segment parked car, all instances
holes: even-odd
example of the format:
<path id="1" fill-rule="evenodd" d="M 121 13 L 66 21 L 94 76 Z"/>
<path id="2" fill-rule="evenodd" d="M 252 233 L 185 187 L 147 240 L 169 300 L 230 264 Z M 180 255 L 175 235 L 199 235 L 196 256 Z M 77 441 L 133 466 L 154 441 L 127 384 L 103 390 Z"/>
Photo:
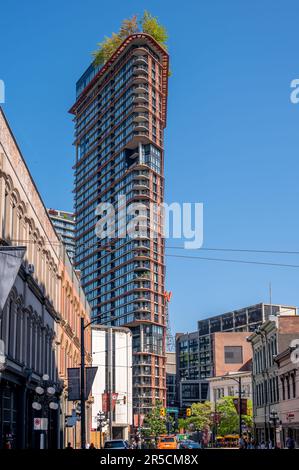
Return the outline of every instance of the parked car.
<path id="1" fill-rule="evenodd" d="M 200 444 L 197 442 L 190 440 L 182 440 L 179 445 L 179 449 L 197 449 L 201 448 Z"/>
<path id="2" fill-rule="evenodd" d="M 130 448 L 129 443 L 125 440 L 107 440 L 104 445 L 104 449 L 128 449 Z"/>

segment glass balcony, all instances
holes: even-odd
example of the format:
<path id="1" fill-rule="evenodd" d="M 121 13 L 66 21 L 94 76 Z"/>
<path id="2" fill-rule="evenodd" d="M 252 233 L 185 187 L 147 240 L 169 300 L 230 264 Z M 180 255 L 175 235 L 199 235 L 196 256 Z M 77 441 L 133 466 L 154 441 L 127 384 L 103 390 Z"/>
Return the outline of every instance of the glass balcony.
<path id="1" fill-rule="evenodd" d="M 135 321 L 151 321 L 151 314 L 149 313 L 136 313 L 135 316 Z"/>
<path id="2" fill-rule="evenodd" d="M 148 74 L 148 69 L 147 65 L 139 64 L 137 64 L 137 65 L 133 67 L 133 74 L 136 75 L 144 73 Z"/>
<path id="3" fill-rule="evenodd" d="M 147 103 L 149 99 L 148 93 L 137 93 L 134 95 L 133 102 L 136 103 Z"/>
<path id="4" fill-rule="evenodd" d="M 139 122 L 134 125 L 134 130 L 139 131 L 147 131 L 149 130 L 148 123 L 144 121 L 143 122 Z"/>
<path id="5" fill-rule="evenodd" d="M 148 63 L 147 56 L 141 55 L 139 55 L 139 57 L 138 55 L 134 61 L 134 64 L 139 65 L 147 65 Z"/>
<path id="6" fill-rule="evenodd" d="M 143 112 L 139 112 L 134 115 L 133 121 L 137 122 L 141 122 L 148 121 L 148 113 Z"/>
<path id="7" fill-rule="evenodd" d="M 147 262 L 141 263 L 143 262 L 138 262 L 134 265 L 134 269 L 135 273 L 137 271 L 150 271 L 150 264 L 149 262 L 145 263 Z"/>
<path id="8" fill-rule="evenodd" d="M 134 181 L 133 189 L 149 189 L 150 187 L 148 182 L 146 181 L 136 181 L 135 183 Z"/>
<path id="9" fill-rule="evenodd" d="M 144 171 L 140 171 L 138 172 L 134 172 L 133 179 L 133 180 L 138 179 L 138 180 L 140 179 L 144 179 L 149 180 L 150 178 L 149 172 Z"/>
<path id="10" fill-rule="evenodd" d="M 134 93 L 143 93 L 148 91 L 148 86 L 147 84 L 143 82 L 139 82 L 135 87 L 134 85 Z"/>

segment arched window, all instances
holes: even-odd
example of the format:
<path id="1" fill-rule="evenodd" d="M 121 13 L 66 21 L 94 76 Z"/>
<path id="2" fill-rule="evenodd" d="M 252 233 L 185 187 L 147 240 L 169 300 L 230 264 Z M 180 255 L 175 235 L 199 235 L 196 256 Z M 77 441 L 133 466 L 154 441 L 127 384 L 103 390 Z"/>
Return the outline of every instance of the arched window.
<path id="1" fill-rule="evenodd" d="M 292 383 L 292 392 L 293 398 L 296 398 L 296 382 L 295 378 L 296 378 L 295 372 L 294 371 L 291 375 Z"/>
<path id="2" fill-rule="evenodd" d="M 281 378 L 281 383 L 282 395 L 282 399 L 285 400 L 285 381 L 283 375 Z"/>
<path id="3" fill-rule="evenodd" d="M 2 232 L 2 236 L 5 240 L 6 236 L 6 228 L 7 218 L 7 214 L 8 206 L 7 208 L 8 202 L 8 192 L 9 191 L 5 190 L 4 204 L 3 209 L 4 207 L 3 218 Z"/>
<path id="4" fill-rule="evenodd" d="M 16 319 L 16 343 L 15 356 L 16 360 L 22 363 L 22 356 L 21 349 L 23 338 L 22 332 L 23 320 L 23 315 L 22 310 L 20 305 L 17 310 Z"/>
<path id="5" fill-rule="evenodd" d="M 14 301 L 11 297 L 8 302 L 8 351 L 8 355 L 12 358 L 14 358 L 15 336 L 15 308 Z"/>
<path id="6" fill-rule="evenodd" d="M 290 399 L 290 383 L 289 376 L 286 376 L 287 392 L 287 399 Z"/>
<path id="7" fill-rule="evenodd" d="M 32 369 L 35 370 L 36 370 L 36 344 L 37 328 L 36 319 L 34 318 L 32 322 L 32 360 L 31 365 L 32 363 Z"/>

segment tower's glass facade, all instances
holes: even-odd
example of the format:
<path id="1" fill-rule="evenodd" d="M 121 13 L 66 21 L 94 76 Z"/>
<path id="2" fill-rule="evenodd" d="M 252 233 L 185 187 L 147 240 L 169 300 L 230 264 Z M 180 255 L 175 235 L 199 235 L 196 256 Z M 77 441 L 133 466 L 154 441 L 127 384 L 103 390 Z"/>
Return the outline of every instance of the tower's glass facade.
<path id="1" fill-rule="evenodd" d="M 77 100 L 71 111 L 75 116 L 75 140 L 76 152 L 75 175 L 76 251 L 75 263 L 81 274 L 82 286 L 92 307 L 94 315 L 99 317 L 99 323 L 117 326 L 129 326 L 133 334 L 133 400 L 135 412 L 147 413 L 157 399 L 165 401 L 166 394 L 165 371 L 165 329 L 166 325 L 164 301 L 165 280 L 164 245 L 161 216 L 154 212 L 150 219 L 152 203 L 158 206 L 164 199 L 163 133 L 166 123 L 166 109 L 168 66 L 168 55 L 150 36 L 140 33 L 127 38 L 105 66 L 100 69 L 91 65 L 77 83 Z M 143 204 L 146 209 L 142 223 L 142 229 L 134 238 L 124 230 L 133 216 L 122 211 L 117 212 L 115 225 L 117 229 L 113 237 L 98 238 L 95 232 L 96 225 L 102 218 L 95 212 L 99 203 L 111 203 L 116 207 L 121 197 L 126 199 L 126 207 L 134 202 Z M 153 238 L 150 231 L 154 227 L 157 236 Z"/>

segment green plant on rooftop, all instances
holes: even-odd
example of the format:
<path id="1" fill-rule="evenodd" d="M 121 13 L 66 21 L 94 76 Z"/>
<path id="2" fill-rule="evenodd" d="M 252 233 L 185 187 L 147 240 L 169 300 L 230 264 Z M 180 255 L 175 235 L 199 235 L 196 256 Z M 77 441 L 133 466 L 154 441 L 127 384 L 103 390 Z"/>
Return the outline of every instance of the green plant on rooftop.
<path id="1" fill-rule="evenodd" d="M 160 44 L 165 48 L 167 48 L 166 42 L 168 37 L 165 27 L 160 24 L 157 18 L 152 16 L 149 12 L 145 11 L 139 22 L 136 14 L 131 18 L 123 20 L 120 29 L 118 33 L 112 33 L 111 37 L 106 37 L 102 42 L 98 43 L 98 49 L 93 52 L 94 59 L 94 63 L 97 67 L 105 64 L 125 39 L 134 33 L 143 32 L 150 35 Z"/>
<path id="2" fill-rule="evenodd" d="M 165 27 L 160 24 L 159 23 L 157 17 L 153 17 L 149 12 L 145 11 L 143 17 L 141 21 L 141 27 L 143 32 L 148 34 L 152 36 L 155 40 L 165 48 L 167 48 L 166 41 L 167 43 L 168 36 L 167 32 L 165 28 Z"/>

